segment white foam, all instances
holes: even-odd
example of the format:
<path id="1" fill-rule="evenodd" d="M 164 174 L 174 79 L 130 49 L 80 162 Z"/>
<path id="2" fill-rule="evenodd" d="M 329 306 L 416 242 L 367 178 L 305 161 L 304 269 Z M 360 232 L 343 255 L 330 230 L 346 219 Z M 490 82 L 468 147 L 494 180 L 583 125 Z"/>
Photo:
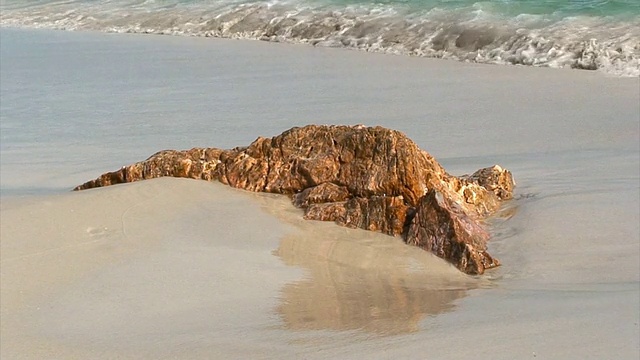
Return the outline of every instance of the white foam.
<path id="1" fill-rule="evenodd" d="M 350 47 L 367 51 L 442 58 L 488 63 L 596 69 L 605 73 L 623 76 L 638 76 L 640 52 L 640 16 L 624 22 L 612 18 L 596 17 L 572 17 L 558 20 L 540 15 L 522 14 L 510 19 L 502 18 L 482 7 L 452 10 L 432 9 L 422 14 L 412 13 L 402 7 L 353 5 L 331 9 L 271 1 L 258 3 L 216 3 L 213 9 L 193 4 L 165 8 L 153 1 L 117 8 L 107 2 L 79 7 L 76 3 L 35 6 L 19 9 L 4 9 L 0 17 L 0 25 L 75 30 L 97 30 L 122 33 L 136 33 L 258 39 L 270 41 L 299 43 L 335 47 Z"/>

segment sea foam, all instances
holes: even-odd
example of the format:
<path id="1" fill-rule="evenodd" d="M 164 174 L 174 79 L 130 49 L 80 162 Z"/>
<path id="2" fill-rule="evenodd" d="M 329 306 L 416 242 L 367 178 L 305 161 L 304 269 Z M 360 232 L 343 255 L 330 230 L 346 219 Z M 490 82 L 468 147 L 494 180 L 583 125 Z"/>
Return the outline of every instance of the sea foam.
<path id="1" fill-rule="evenodd" d="M 434 8 L 422 10 L 397 4 L 393 5 L 368 4 L 346 5 L 272 1 L 268 2 L 238 2 L 222 1 L 173 3 L 161 2 L 132 2 L 127 0 L 114 3 L 76 1 L 17 6 L 4 5 L 0 18 L 0 25 L 4 26 L 116 32 L 254 39 L 277 42 L 305 43 L 317 46 L 354 48 L 366 51 L 457 60 L 471 62 L 596 70 L 617 76 L 640 76 L 640 15 L 620 17 L 587 15 L 571 16 L 524 14 L 509 16 L 491 11 L 491 7 L 477 3 L 472 6 L 457 8 Z"/>

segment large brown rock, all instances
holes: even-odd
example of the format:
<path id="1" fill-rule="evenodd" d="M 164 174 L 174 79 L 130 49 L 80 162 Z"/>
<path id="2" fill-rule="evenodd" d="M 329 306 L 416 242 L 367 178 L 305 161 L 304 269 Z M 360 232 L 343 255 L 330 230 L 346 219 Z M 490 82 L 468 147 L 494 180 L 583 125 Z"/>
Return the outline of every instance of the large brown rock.
<path id="1" fill-rule="evenodd" d="M 477 258 L 476 254 L 485 254 L 483 259 L 491 259 L 486 252 L 486 235 L 482 235 L 483 241 L 476 240 L 484 231 L 476 221 L 498 210 L 501 200 L 511 199 L 514 183 L 510 172 L 497 166 L 479 170 L 470 176 L 458 177 L 449 175 L 435 159 L 400 132 L 380 127 L 348 126 L 309 126 L 293 128 L 273 138 L 259 138 L 247 147 L 225 150 L 213 148 L 199 148 L 183 151 L 170 150 L 158 152 L 146 160 L 103 175 L 73 189 L 79 190 L 165 176 L 184 177 L 211 181 L 215 180 L 244 190 L 289 194 L 295 205 L 305 209 L 305 218 L 309 219 L 334 221 L 341 225 L 383 232 L 392 235 L 411 235 L 408 242 L 422 247 L 451 262 L 464 272 L 481 275 L 485 268 L 495 266 L 497 262 Z M 451 224 L 468 224 L 464 226 L 452 226 L 453 230 L 434 237 L 431 230 L 427 231 L 424 218 Z M 425 206 L 435 190 L 445 201 L 436 202 L 439 210 L 438 216 L 425 215 Z M 459 254 L 456 245 L 463 242 L 468 249 Z M 438 241 L 451 245 L 435 246 Z M 471 229 L 468 236 L 461 231 Z"/>

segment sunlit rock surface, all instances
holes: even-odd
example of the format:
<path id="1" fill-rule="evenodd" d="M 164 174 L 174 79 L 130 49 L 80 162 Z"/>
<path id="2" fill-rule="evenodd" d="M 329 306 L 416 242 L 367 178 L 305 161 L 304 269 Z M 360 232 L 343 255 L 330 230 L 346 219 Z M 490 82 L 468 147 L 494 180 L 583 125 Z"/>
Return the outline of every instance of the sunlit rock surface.
<path id="1" fill-rule="evenodd" d="M 234 187 L 252 191 L 290 194 L 295 205 L 304 209 L 306 219 L 332 221 L 344 226 L 382 232 L 393 236 L 403 236 L 407 243 L 419 246 L 449 261 L 462 271 L 469 274 L 482 274 L 486 269 L 500 264 L 485 251 L 489 235 L 478 221 L 495 212 L 502 201 L 512 198 L 514 183 L 510 172 L 497 166 L 481 169 L 469 176 L 457 177 L 448 174 L 438 162 L 401 132 L 380 127 L 311 125 L 292 129 L 272 138 L 259 138 L 247 147 L 240 147 L 228 150 L 213 148 L 198 148 L 182 151 L 169 150 L 158 152 L 146 160 L 124 167 L 78 186 L 73 190 L 80 190 L 166 176 L 191 178 L 212 181 L 216 180 Z"/>

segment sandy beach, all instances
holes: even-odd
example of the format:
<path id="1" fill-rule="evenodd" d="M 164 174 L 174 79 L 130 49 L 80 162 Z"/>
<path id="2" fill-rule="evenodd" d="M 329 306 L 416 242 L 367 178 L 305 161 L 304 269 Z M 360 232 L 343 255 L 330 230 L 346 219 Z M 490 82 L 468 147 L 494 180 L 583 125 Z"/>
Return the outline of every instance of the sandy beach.
<path id="1" fill-rule="evenodd" d="M 497 359 L 638 359 L 640 347 L 640 79 L 613 77 L 586 71 L 484 65 L 285 44 L 215 39 L 1 28 L 0 129 L 0 354 L 3 359 L 241 359 L 359 359 L 459 359 L 486 357 Z M 500 217 L 490 219 L 490 251 L 503 265 L 478 277 L 466 276 L 444 261 L 392 237 L 305 220 L 284 196 L 247 193 L 217 183 L 165 178 L 79 192 L 69 189 L 102 173 L 144 159 L 158 150 L 211 146 L 225 148 L 246 145 L 259 136 L 273 136 L 289 128 L 310 123 L 379 125 L 401 130 L 441 162 L 450 173 L 460 175 L 498 163 L 512 171 L 517 183 L 515 199 L 507 203 Z"/>

